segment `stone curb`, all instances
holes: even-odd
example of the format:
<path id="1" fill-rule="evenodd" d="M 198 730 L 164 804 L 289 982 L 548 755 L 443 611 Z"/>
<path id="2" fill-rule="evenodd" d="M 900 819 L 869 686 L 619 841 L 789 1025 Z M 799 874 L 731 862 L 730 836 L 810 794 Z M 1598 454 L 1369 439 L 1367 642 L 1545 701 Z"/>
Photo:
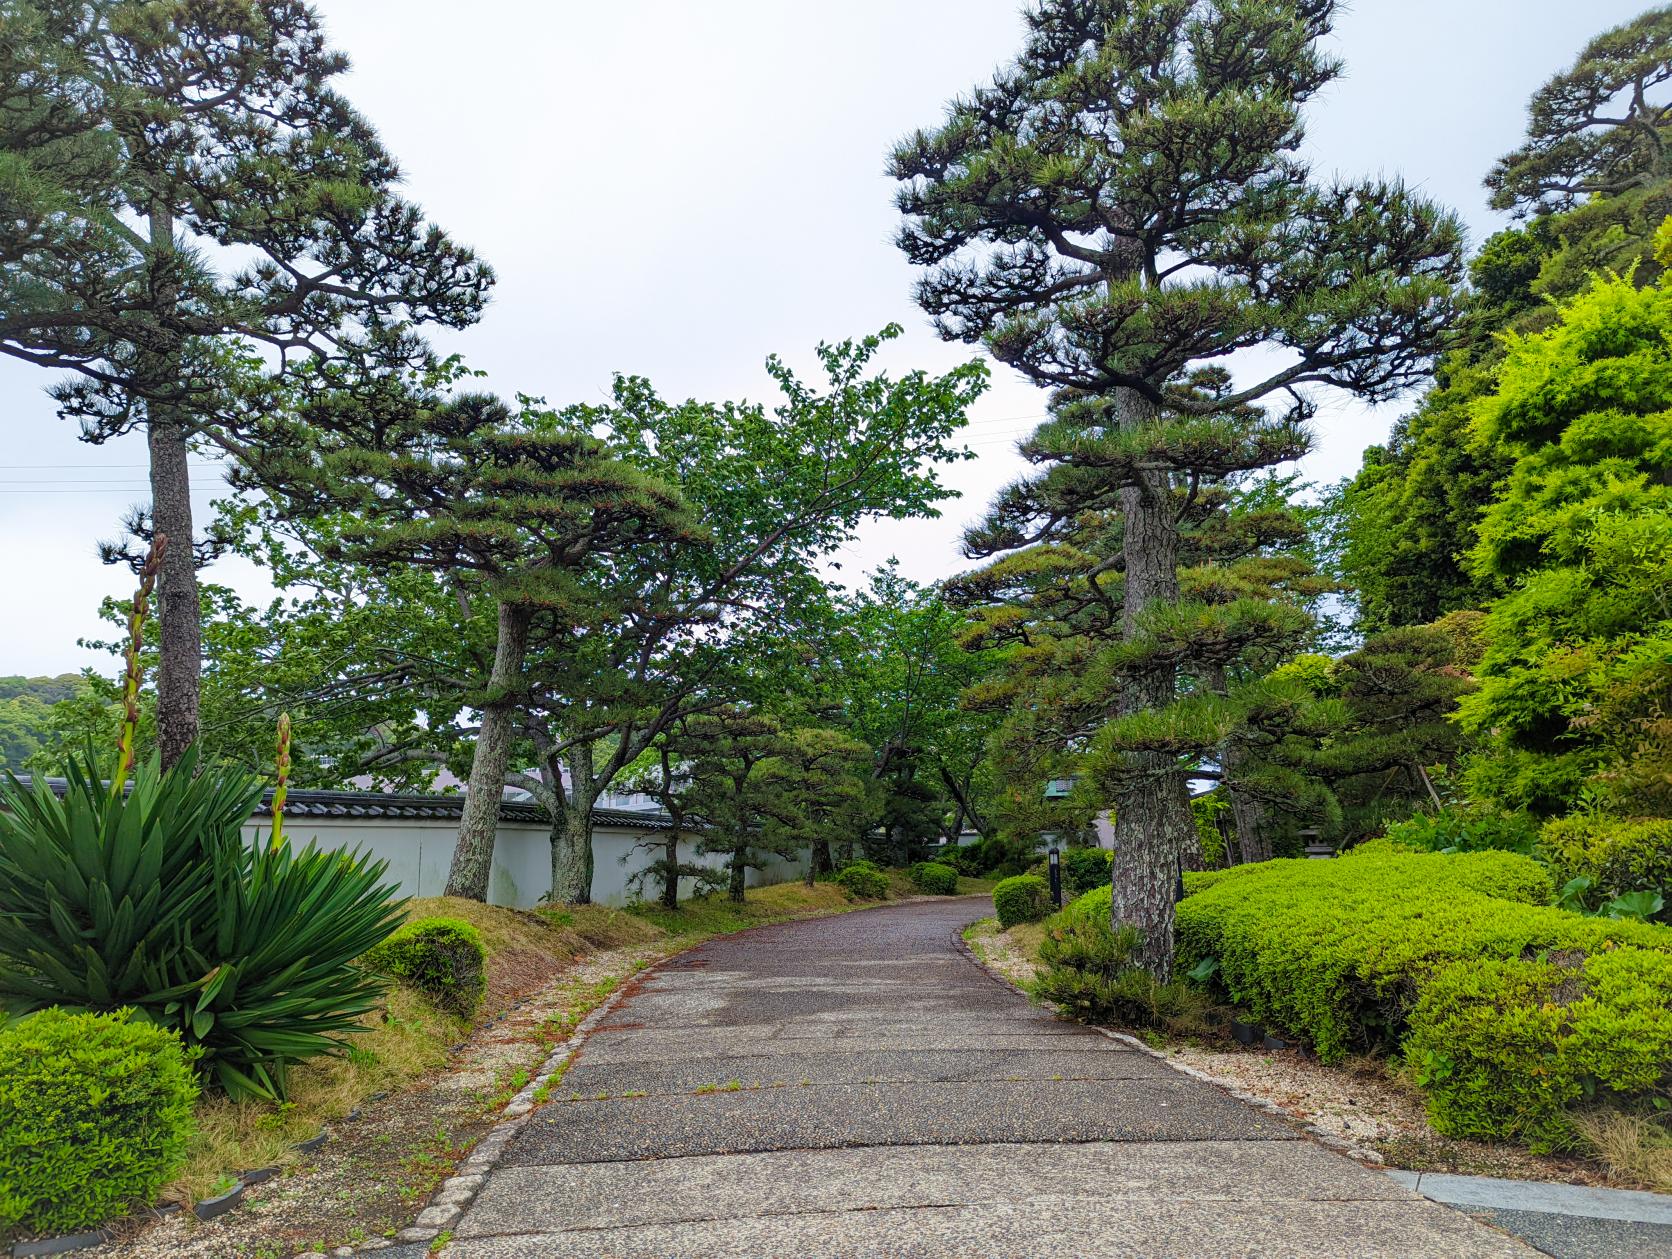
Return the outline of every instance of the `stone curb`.
<path id="1" fill-rule="evenodd" d="M 332 1257 L 375 1253 L 399 1244 L 431 1243 L 462 1216 L 518 1131 L 526 1124 L 536 1105 L 535 1095 L 567 1064 L 593 1030 L 627 997 L 635 982 L 679 954 L 673 954 L 626 976 L 618 988 L 578 1024 L 570 1037 L 554 1048 L 531 1079 L 504 1107 L 501 1119 L 480 1139 L 452 1176 L 442 1182 L 412 1225 L 396 1233 L 392 1239 L 380 1239 L 330 1251 Z M 304 1252 L 295 1259 L 326 1259 L 322 1252 Z"/>
<path id="2" fill-rule="evenodd" d="M 1519 1211 L 1672 1226 L 1672 1195 L 1643 1191 L 1582 1186 L 1556 1182 L 1522 1181 L 1491 1177 L 1389 1170 L 1384 1174 L 1430 1199 L 1452 1207 Z"/>
<path id="3" fill-rule="evenodd" d="M 1191 1066 L 1175 1061 L 1129 1034 L 1094 1025 L 1089 1025 L 1093 1031 L 1156 1059 L 1172 1070 L 1207 1084 L 1245 1104 L 1299 1129 L 1315 1141 L 1359 1161 L 1381 1166 L 1386 1162 L 1378 1152 L 1357 1145 L 1333 1133 L 1299 1118 L 1268 1099 L 1255 1095 Z M 953 931 L 954 944 L 962 954 L 995 982 L 1033 1002 L 1032 995 L 986 964 L 963 937 L 962 931 Z"/>

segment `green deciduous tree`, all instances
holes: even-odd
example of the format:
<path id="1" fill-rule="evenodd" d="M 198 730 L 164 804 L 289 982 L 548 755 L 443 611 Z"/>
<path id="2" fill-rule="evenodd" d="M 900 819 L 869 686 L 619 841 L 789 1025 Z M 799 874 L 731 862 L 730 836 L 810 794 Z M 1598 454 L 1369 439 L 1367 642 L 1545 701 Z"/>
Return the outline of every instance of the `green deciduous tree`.
<path id="1" fill-rule="evenodd" d="M 1181 663 L 1162 643 L 1180 597 L 1177 520 L 1201 481 L 1267 466 L 1301 454 L 1315 388 L 1340 388 L 1367 398 L 1390 398 L 1419 379 L 1449 319 L 1460 242 L 1453 218 L 1394 182 L 1316 184 L 1301 158 L 1302 108 L 1339 70 L 1317 46 L 1334 12 L 1329 2 L 1049 0 L 1029 8 L 1025 50 L 989 84 L 953 102 L 941 127 L 909 136 L 893 152 L 907 257 L 927 269 L 916 295 L 945 337 L 982 342 L 1001 360 L 1056 391 L 1053 416 L 1022 448 L 1043 471 L 1000 496 L 985 543 L 994 552 L 1042 540 L 1086 508 L 1121 513 L 1123 636 L 1131 654 L 1123 672 L 1119 719 L 1100 731 L 1106 784 L 1117 807 L 1114 916 L 1142 933 L 1134 960 L 1159 976 L 1171 968 L 1173 899 L 1180 857 L 1195 840 L 1179 750 L 1198 747 L 1201 723 L 1173 721 Z M 1221 369 L 1246 359 L 1240 381 Z"/>
<path id="2" fill-rule="evenodd" d="M 196 737 L 201 649 L 187 455 L 195 440 L 246 450 L 245 418 L 225 390 L 229 363 L 254 345 L 281 368 L 306 360 L 421 360 L 426 352 L 407 330 L 412 323 L 469 324 L 479 315 L 492 274 L 395 192 L 400 171 L 368 125 L 331 86 L 348 63 L 324 41 L 318 15 L 301 0 L 10 0 L 0 7 L 0 353 L 75 375 L 53 391 L 64 414 L 81 419 L 88 441 L 101 441 L 142 426 L 149 444 L 152 502 L 134 527 L 171 538 L 160 583 L 159 742 L 167 765 Z"/>

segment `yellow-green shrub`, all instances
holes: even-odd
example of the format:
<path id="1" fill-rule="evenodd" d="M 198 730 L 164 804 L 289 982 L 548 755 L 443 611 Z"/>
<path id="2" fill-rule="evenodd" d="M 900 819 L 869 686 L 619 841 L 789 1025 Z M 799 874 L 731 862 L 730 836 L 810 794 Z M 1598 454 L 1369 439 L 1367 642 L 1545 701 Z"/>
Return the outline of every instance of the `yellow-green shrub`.
<path id="1" fill-rule="evenodd" d="M 957 888 L 958 872 L 952 865 L 939 862 L 921 862 L 911 865 L 908 874 L 909 880 L 917 891 L 930 895 L 955 895 Z"/>
<path id="2" fill-rule="evenodd" d="M 1625 942 L 1672 953 L 1672 930 L 1656 926 L 1583 917 L 1550 907 L 1549 876 L 1538 863 L 1515 854 L 1491 851 L 1465 854 L 1374 853 L 1338 860 L 1282 860 L 1241 867 L 1186 882 L 1195 892 L 1180 903 L 1177 920 L 1179 969 L 1186 970 L 1209 956 L 1218 961 L 1218 975 L 1231 997 L 1265 1021 L 1308 1037 L 1326 1062 L 1356 1050 L 1397 1045 L 1423 982 L 1451 962 L 1517 958 L 1552 949 L 1577 949 L 1587 953 Z"/>
<path id="3" fill-rule="evenodd" d="M 389 976 L 419 991 L 438 1009 L 464 1019 L 472 1017 L 486 989 L 486 951 L 479 932 L 472 924 L 455 918 L 433 917 L 417 919 L 402 926 L 362 958 L 362 965 L 374 972 Z"/>
<path id="4" fill-rule="evenodd" d="M 148 1205 L 181 1163 L 193 1129 L 193 1107 L 200 1089 L 174 1032 L 130 1020 L 126 1010 L 111 1014 L 71 1013 L 52 1007 L 0 1030 L 0 1230 L 19 1225 L 48 1233 L 94 1228 L 136 1203 Z"/>
<path id="5" fill-rule="evenodd" d="M 856 861 L 846 866 L 836 874 L 835 881 L 853 899 L 880 899 L 887 896 L 889 888 L 887 876 L 875 864 L 865 861 Z"/>
<path id="6" fill-rule="evenodd" d="M 1672 1072 L 1672 955 L 1630 945 L 1587 954 L 1559 951 L 1532 957 L 1457 962 L 1439 971 L 1422 986 L 1405 1050 L 1429 1096 L 1429 1114 L 1437 1129 L 1456 1137 L 1523 1140 L 1537 1151 L 1565 1148 L 1575 1142 L 1569 1111 L 1576 1105 L 1647 1092 L 1665 1083 Z"/>
<path id="7" fill-rule="evenodd" d="M 1577 877 L 1588 877 L 1602 900 L 1638 891 L 1659 892 L 1672 903 L 1672 819 L 1636 818 L 1588 814 L 1578 814 L 1546 822 L 1540 834 L 1539 851 L 1555 872 L 1559 883 Z"/>
<path id="8" fill-rule="evenodd" d="M 1002 880 L 994 886 L 993 897 L 995 912 L 1001 927 L 1008 928 L 1019 923 L 1036 922 L 1044 918 L 1050 910 L 1049 888 L 1046 880 L 1035 875 L 1023 874 Z"/>

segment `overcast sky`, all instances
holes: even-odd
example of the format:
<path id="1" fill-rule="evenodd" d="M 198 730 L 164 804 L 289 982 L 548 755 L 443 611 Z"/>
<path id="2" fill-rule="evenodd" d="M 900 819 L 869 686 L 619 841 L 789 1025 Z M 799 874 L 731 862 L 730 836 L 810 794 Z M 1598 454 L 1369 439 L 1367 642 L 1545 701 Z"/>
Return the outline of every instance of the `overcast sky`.
<path id="1" fill-rule="evenodd" d="M 912 271 L 890 241 L 897 222 L 883 156 L 902 132 L 938 121 L 945 100 L 982 80 L 1020 44 L 1017 0 L 852 0 L 836 7 L 785 0 L 471 0 L 322 0 L 329 35 L 354 61 L 344 87 L 404 165 L 407 192 L 454 236 L 475 246 L 499 272 L 491 308 L 478 326 L 437 340 L 488 373 L 485 386 L 565 402 L 603 399 L 615 370 L 648 375 L 666 397 L 771 397 L 761 363 L 772 350 L 808 370 L 812 346 L 902 322 L 908 334 L 889 349 L 888 367 L 945 370 L 973 351 L 939 343 L 909 299 Z M 1309 149 L 1321 175 L 1398 174 L 1460 210 L 1476 243 L 1501 223 L 1485 205 L 1480 179 L 1495 158 L 1519 142 L 1527 96 L 1596 33 L 1642 11 L 1628 0 L 1359 0 L 1338 23 L 1334 40 L 1349 69 L 1310 109 Z M 103 631 L 95 612 L 102 596 L 127 592 L 132 578 L 97 561 L 96 540 L 117 535 L 122 508 L 145 497 L 143 437 L 92 447 L 79 443 L 43 392 L 49 373 L 0 357 L 6 457 L 0 461 L 0 673 L 50 674 L 109 661 L 75 642 Z M 956 537 L 999 487 L 1023 469 L 1010 446 L 1041 415 L 1041 393 L 1002 367 L 973 413 L 969 439 L 980 459 L 955 466 L 946 479 L 963 493 L 938 521 L 876 522 L 841 561 L 851 577 L 897 554 L 907 574 L 929 581 L 961 567 Z M 1350 474 L 1402 408 L 1327 407 L 1305 473 L 1322 482 Z M 264 598 L 260 573 L 223 561 L 208 576 Z M 206 514 L 219 475 L 208 466 L 197 473 L 199 511 Z"/>

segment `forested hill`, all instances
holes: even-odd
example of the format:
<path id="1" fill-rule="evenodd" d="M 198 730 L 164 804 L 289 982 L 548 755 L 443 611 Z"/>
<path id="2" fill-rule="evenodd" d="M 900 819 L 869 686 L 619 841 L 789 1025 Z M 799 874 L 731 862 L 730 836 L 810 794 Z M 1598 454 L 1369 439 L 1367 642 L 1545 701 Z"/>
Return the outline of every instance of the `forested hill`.
<path id="1" fill-rule="evenodd" d="M 62 674 L 54 677 L 0 676 L 0 767 L 16 772 L 22 769 L 25 761 L 41 747 L 46 738 L 52 705 L 74 697 L 83 682 L 78 674 Z"/>

